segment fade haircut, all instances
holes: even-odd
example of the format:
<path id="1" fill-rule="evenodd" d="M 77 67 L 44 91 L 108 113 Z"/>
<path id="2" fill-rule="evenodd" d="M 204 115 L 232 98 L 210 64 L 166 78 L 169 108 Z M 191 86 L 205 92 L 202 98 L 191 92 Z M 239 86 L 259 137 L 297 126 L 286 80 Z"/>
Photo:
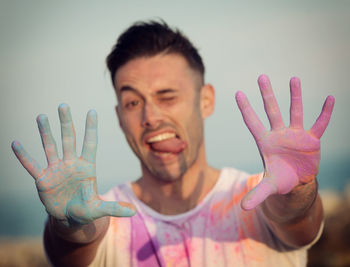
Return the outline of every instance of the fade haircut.
<path id="1" fill-rule="evenodd" d="M 169 54 L 171 53 L 178 54 L 184 57 L 191 68 L 199 72 L 201 76 L 202 83 L 204 83 L 204 76 L 205 68 L 202 59 L 197 50 L 185 35 L 180 32 L 180 30 L 171 28 L 163 21 L 151 21 L 147 22 L 137 22 L 130 27 L 123 33 L 120 36 L 106 60 L 107 66 L 110 72 L 112 83 L 114 86 L 114 76 L 118 69 L 129 61 L 136 58 L 154 56 L 161 53 Z"/>

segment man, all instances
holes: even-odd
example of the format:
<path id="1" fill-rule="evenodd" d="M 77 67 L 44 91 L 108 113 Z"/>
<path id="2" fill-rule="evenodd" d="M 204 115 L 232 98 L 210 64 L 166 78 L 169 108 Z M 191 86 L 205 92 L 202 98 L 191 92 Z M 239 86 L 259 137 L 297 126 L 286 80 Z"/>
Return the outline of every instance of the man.
<path id="1" fill-rule="evenodd" d="M 268 77 L 262 74 L 258 80 L 266 111 L 271 127 L 271 132 L 265 129 L 242 92 L 236 93 L 236 99 L 246 124 L 255 139 L 264 164 L 264 174 L 251 176 L 229 167 L 220 171 L 207 165 L 204 141 L 204 120 L 213 113 L 215 98 L 214 87 L 204 83 L 204 65 L 196 49 L 180 32 L 172 30 L 164 23 L 151 22 L 135 24 L 123 33 L 107 59 L 107 63 L 118 100 L 116 111 L 120 125 L 130 146 L 140 161 L 142 176 L 134 182 L 115 187 L 101 199 L 97 194 L 96 185 L 95 159 L 97 136 L 97 119 L 95 111 L 88 111 L 85 136 L 81 157 L 76 156 L 74 128 L 68 105 L 59 105 L 63 148 L 63 160 L 58 158 L 56 145 L 51 133 L 47 117 L 39 114 L 37 120 L 49 166 L 44 170 L 27 154 L 18 142 L 13 142 L 12 147 L 21 163 L 35 179 L 40 198 L 49 214 L 49 219 L 45 229 L 44 243 L 48 257 L 55 266 L 270 266 L 280 265 L 301 266 L 306 265 L 306 249 L 316 240 L 322 229 L 322 204 L 317 192 L 316 178 L 320 157 L 320 139 L 329 121 L 334 103 L 334 98 L 330 96 L 326 100 L 320 116 L 309 131 L 304 130 L 303 125 L 300 81 L 296 78 L 291 78 L 291 115 L 289 127 L 284 126 Z"/>

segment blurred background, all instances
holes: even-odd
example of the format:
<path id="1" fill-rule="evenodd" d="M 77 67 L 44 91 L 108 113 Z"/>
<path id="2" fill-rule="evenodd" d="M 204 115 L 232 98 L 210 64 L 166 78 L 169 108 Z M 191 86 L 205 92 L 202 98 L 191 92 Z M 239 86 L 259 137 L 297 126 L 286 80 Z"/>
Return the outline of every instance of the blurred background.
<path id="1" fill-rule="evenodd" d="M 309 265 L 322 266 L 340 266 L 345 263 L 338 259 L 340 254 L 349 255 L 350 230 L 349 207 L 349 189 L 345 190 L 350 180 L 350 144 L 349 139 L 350 91 L 348 87 L 350 72 L 350 1 L 250 1 L 246 3 L 235 1 L 107 1 L 38 1 L 0 0 L 0 124 L 0 266 L 26 266 L 26 259 L 32 257 L 30 266 L 45 266 L 41 244 L 41 237 L 46 217 L 46 213 L 37 195 L 33 179 L 21 166 L 12 152 L 9 144 L 14 140 L 19 140 L 30 154 L 44 167 L 46 162 L 35 120 L 36 116 L 41 113 L 48 114 L 53 133 L 60 148 L 60 129 L 57 111 L 58 105 L 64 102 L 70 104 L 77 135 L 77 148 L 80 152 L 83 137 L 86 112 L 92 108 L 97 110 L 99 118 L 99 141 L 97 161 L 98 187 L 101 194 L 114 185 L 138 178 L 140 174 L 138 162 L 129 148 L 119 127 L 114 110 L 116 100 L 104 60 L 120 33 L 133 23 L 140 20 L 163 19 L 170 25 L 180 28 L 192 41 L 199 50 L 206 66 L 206 80 L 216 87 L 216 112 L 206 121 L 206 143 L 209 162 L 217 168 L 231 166 L 253 173 L 263 171 L 261 160 L 253 139 L 244 124 L 234 99 L 235 91 L 240 90 L 245 92 L 254 108 L 268 128 L 268 126 L 256 80 L 259 74 L 265 73 L 269 75 L 286 124 L 289 124 L 289 78 L 297 75 L 302 81 L 305 128 L 310 128 L 318 116 L 327 94 L 335 96 L 336 104 L 330 124 L 322 139 L 322 158 L 318 179 L 325 202 L 327 219 L 325 234 L 334 237 L 332 222 L 337 224 L 342 246 L 327 247 L 324 235 L 316 249 L 325 253 L 311 252 Z M 18 262 L 18 255 L 22 255 L 22 261 Z"/>

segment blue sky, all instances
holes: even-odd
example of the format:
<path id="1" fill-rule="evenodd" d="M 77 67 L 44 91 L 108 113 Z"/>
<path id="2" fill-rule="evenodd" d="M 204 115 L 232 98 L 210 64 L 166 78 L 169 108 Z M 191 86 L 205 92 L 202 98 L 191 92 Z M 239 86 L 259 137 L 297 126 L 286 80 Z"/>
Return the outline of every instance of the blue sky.
<path id="1" fill-rule="evenodd" d="M 98 183 L 100 192 L 104 192 L 113 185 L 137 178 L 140 174 L 138 163 L 125 142 L 114 112 L 116 101 L 104 60 L 119 34 L 135 21 L 162 18 L 171 25 L 181 29 L 199 49 L 207 68 L 206 81 L 212 83 L 216 89 L 217 100 L 215 113 L 206 121 L 206 142 L 209 162 L 217 167 L 232 166 L 251 172 L 262 171 L 262 164 L 255 144 L 244 124 L 234 100 L 234 93 L 238 90 L 244 91 L 264 123 L 268 126 L 256 80 L 259 74 L 265 73 L 269 75 L 286 124 L 289 120 L 289 79 L 293 76 L 299 76 L 302 82 L 305 128 L 310 128 L 320 111 L 325 97 L 330 94 L 335 95 L 336 103 L 332 120 L 322 139 L 322 159 L 319 178 L 321 186 L 337 188 L 350 177 L 350 150 L 348 117 L 350 113 L 348 80 L 350 72 L 350 1 L 250 1 L 243 2 L 231 1 L 98 1 L 16 1 L 0 1 L 0 74 L 1 94 L 0 116 L 1 122 L 0 149 L 0 217 L 6 216 L 4 224 L 12 225 L 9 235 L 15 230 L 24 234 L 40 232 L 45 213 L 37 196 L 33 180 L 18 163 L 10 148 L 11 140 L 20 140 L 30 154 L 45 166 L 45 159 L 35 120 L 39 113 L 47 113 L 57 142 L 60 147 L 60 135 L 57 107 L 62 102 L 68 103 L 71 107 L 77 134 L 77 149 L 81 149 L 86 112 L 91 108 L 97 110 L 99 118 L 99 142 L 97 162 Z M 23 226 L 21 219 L 30 220 L 29 226 Z M 1 235 L 7 232 L 3 225 Z M 28 211 L 29 202 L 34 210 Z"/>

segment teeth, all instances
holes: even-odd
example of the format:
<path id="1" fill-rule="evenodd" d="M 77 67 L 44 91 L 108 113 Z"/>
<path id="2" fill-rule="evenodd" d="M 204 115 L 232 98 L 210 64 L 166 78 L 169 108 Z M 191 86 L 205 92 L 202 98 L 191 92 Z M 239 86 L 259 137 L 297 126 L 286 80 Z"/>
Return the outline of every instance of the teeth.
<path id="1" fill-rule="evenodd" d="M 174 138 L 176 137 L 175 133 L 162 133 L 164 134 L 160 134 L 151 138 L 146 142 L 150 143 L 159 142 L 164 140 Z"/>

